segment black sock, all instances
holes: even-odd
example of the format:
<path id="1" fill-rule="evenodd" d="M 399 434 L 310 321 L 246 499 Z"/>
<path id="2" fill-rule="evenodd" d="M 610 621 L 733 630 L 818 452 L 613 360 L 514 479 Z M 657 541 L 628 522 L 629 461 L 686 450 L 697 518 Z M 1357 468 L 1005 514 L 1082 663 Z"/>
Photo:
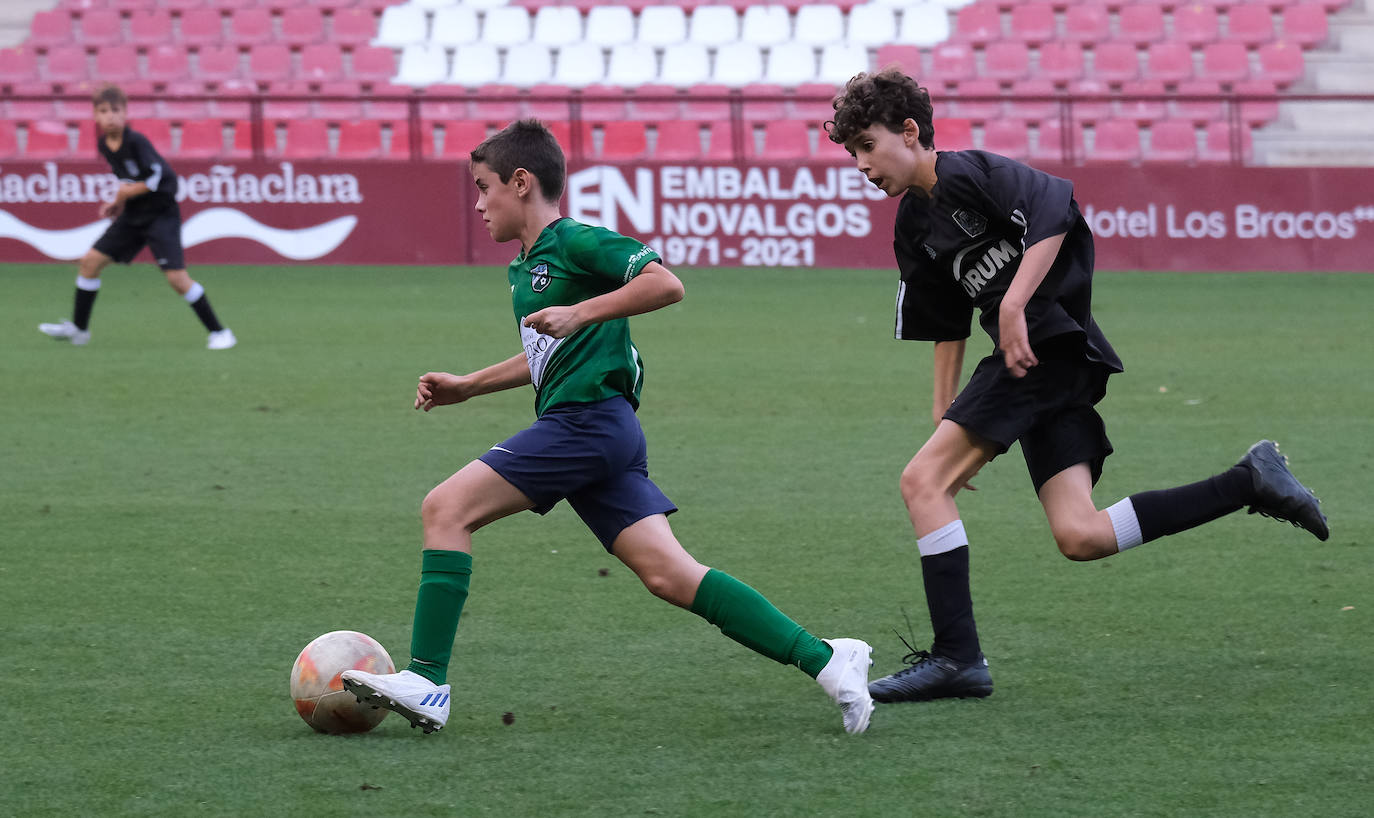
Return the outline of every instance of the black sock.
<path id="1" fill-rule="evenodd" d="M 88 327 L 93 305 L 99 290 L 88 290 L 77 287 L 75 293 L 75 299 L 72 322 L 79 329 L 85 331 Z"/>
<path id="2" fill-rule="evenodd" d="M 973 663 L 980 656 L 980 647 L 973 615 L 970 589 L 969 548 L 965 545 L 942 553 L 921 557 L 921 563 L 926 597 L 934 635 L 932 653 L 950 658 L 961 663 Z"/>
<path id="3" fill-rule="evenodd" d="M 1253 482 L 1250 470 L 1244 466 L 1238 465 L 1222 473 L 1202 481 L 1174 488 L 1144 492 L 1129 496 L 1139 522 L 1143 542 L 1187 530 L 1238 510 L 1252 500 Z"/>
<path id="4" fill-rule="evenodd" d="M 208 296 L 202 294 L 201 297 L 190 305 L 207 330 L 211 332 L 218 332 L 223 330 L 223 327 L 218 320 L 208 300 Z"/>

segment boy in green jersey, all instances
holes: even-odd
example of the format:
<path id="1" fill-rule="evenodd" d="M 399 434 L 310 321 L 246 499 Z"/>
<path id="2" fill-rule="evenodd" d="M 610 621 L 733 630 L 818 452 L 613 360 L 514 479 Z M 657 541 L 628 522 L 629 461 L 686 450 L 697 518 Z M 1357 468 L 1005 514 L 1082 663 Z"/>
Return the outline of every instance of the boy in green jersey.
<path id="1" fill-rule="evenodd" d="M 429 372 L 420 378 L 414 407 L 427 411 L 484 394 L 533 384 L 536 422 L 474 460 L 431 491 L 422 504 L 424 546 L 409 666 L 399 673 L 380 675 L 353 670 L 343 673 L 343 684 L 363 701 L 394 710 L 428 733 L 442 728 L 448 719 L 450 687 L 445 680 L 458 621 L 469 590 L 472 533 L 487 524 L 526 509 L 544 514 L 564 498 L 609 551 L 629 567 L 654 595 L 705 618 L 734 640 L 778 662 L 794 664 L 817 680 L 842 709 L 845 731 L 856 734 L 867 729 L 873 705 L 866 686 L 871 647 L 858 639 L 819 640 L 779 611 L 752 587 L 695 561 L 675 538 L 666 517 L 677 509 L 648 477 L 645 437 L 635 415 L 643 380 L 643 363 L 630 338 L 627 317 L 659 309 L 683 298 L 683 285 L 651 249 L 636 240 L 562 217 L 558 209 L 566 175 L 564 154 L 554 138 L 538 121 L 522 120 L 489 138 L 471 152 L 471 170 L 478 192 L 476 208 L 496 241 L 520 240 L 522 249 L 508 271 L 516 320 L 524 350 L 510 359 L 466 375 Z"/>

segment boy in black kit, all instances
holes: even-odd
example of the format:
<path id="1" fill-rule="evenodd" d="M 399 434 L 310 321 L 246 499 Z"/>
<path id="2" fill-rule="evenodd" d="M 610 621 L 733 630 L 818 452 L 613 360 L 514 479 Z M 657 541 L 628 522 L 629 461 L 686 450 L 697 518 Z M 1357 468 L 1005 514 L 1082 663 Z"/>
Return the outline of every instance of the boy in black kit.
<path id="1" fill-rule="evenodd" d="M 69 340 L 75 346 L 90 342 L 89 320 L 93 304 L 101 284 L 100 272 L 112 261 L 128 264 L 146 244 L 173 288 L 186 299 L 209 333 L 207 347 L 212 350 L 230 349 L 237 343 L 233 332 L 219 323 L 201 284 L 191 279 L 185 268 L 180 233 L 182 224 L 176 199 L 178 177 L 145 136 L 127 127 L 127 98 L 116 85 L 104 85 L 93 96 L 94 117 L 101 135 L 97 148 L 121 183 L 113 201 L 101 205 L 99 216 L 114 220 L 80 261 L 72 320 L 38 325 L 41 332 L 53 338 Z"/>
<path id="2" fill-rule="evenodd" d="M 969 584 L 968 542 L 954 496 L 988 463 L 1018 441 L 1060 551 L 1071 560 L 1094 560 L 1202 524 L 1249 505 L 1251 512 L 1287 521 L 1326 541 L 1330 533 L 1316 497 L 1294 478 L 1274 443 L 1260 440 L 1233 468 L 1205 480 L 1176 488 L 1134 494 L 1101 511 L 1090 495 L 1112 448 L 1094 405 L 1104 397 L 1108 377 L 1123 366 L 1093 318 L 1090 310 L 1093 263 L 1092 235 L 1073 197 L 1073 184 L 1002 156 L 981 151 L 935 151 L 932 108 L 927 91 L 895 68 L 854 76 L 834 102 L 835 116 L 826 126 L 831 141 L 844 146 L 868 179 L 891 197 L 903 195 L 896 219 L 894 249 L 900 275 L 895 334 L 898 339 L 934 341 L 933 417 L 938 427 L 902 472 L 900 486 L 916 535 L 934 640 L 930 651 L 911 649 L 906 668 L 869 684 L 874 700 L 885 702 L 990 696 L 993 685 L 975 628 Z M 955 397 L 974 308 L 996 349 L 979 363 L 965 388 Z"/>

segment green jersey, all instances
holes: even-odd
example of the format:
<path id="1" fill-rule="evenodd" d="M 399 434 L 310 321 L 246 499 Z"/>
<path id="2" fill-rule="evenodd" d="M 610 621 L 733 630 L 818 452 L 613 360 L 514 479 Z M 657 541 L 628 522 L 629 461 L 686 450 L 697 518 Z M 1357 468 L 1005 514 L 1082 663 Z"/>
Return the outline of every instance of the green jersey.
<path id="1" fill-rule="evenodd" d="M 588 226 L 565 216 L 543 229 L 530 250 L 517 257 L 508 268 L 513 307 L 536 393 L 536 415 L 541 415 L 557 404 L 595 402 L 622 395 L 637 409 L 643 376 L 643 364 L 629 334 L 628 319 L 620 318 L 586 326 L 563 338 L 554 338 L 523 325 L 524 318 L 546 307 L 572 305 L 620 288 L 660 255 L 640 242 L 600 227 Z"/>

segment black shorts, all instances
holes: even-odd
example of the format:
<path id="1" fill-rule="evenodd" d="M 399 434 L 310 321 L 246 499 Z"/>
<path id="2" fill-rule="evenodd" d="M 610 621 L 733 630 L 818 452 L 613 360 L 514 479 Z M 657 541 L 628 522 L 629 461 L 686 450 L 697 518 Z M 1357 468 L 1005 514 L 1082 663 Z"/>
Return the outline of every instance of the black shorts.
<path id="1" fill-rule="evenodd" d="M 968 383 L 943 417 L 994 443 L 1004 452 L 1015 442 L 1019 441 L 1036 492 L 1057 473 L 1079 463 L 1089 463 L 1094 485 L 1101 476 L 1104 461 L 1113 451 L 1102 419 L 1093 406 L 1103 398 L 1110 369 L 1082 359 L 1043 359 L 1022 378 L 1013 378 L 1000 352 L 981 360 Z"/>
<path id="2" fill-rule="evenodd" d="M 147 220 L 141 213 L 135 222 L 129 219 L 127 212 L 120 214 L 94 244 L 93 248 L 110 257 L 117 262 L 126 264 L 132 261 L 145 245 L 152 251 L 156 264 L 163 270 L 179 270 L 185 268 L 184 255 L 181 240 L 181 221 L 178 207 L 174 204 Z"/>

